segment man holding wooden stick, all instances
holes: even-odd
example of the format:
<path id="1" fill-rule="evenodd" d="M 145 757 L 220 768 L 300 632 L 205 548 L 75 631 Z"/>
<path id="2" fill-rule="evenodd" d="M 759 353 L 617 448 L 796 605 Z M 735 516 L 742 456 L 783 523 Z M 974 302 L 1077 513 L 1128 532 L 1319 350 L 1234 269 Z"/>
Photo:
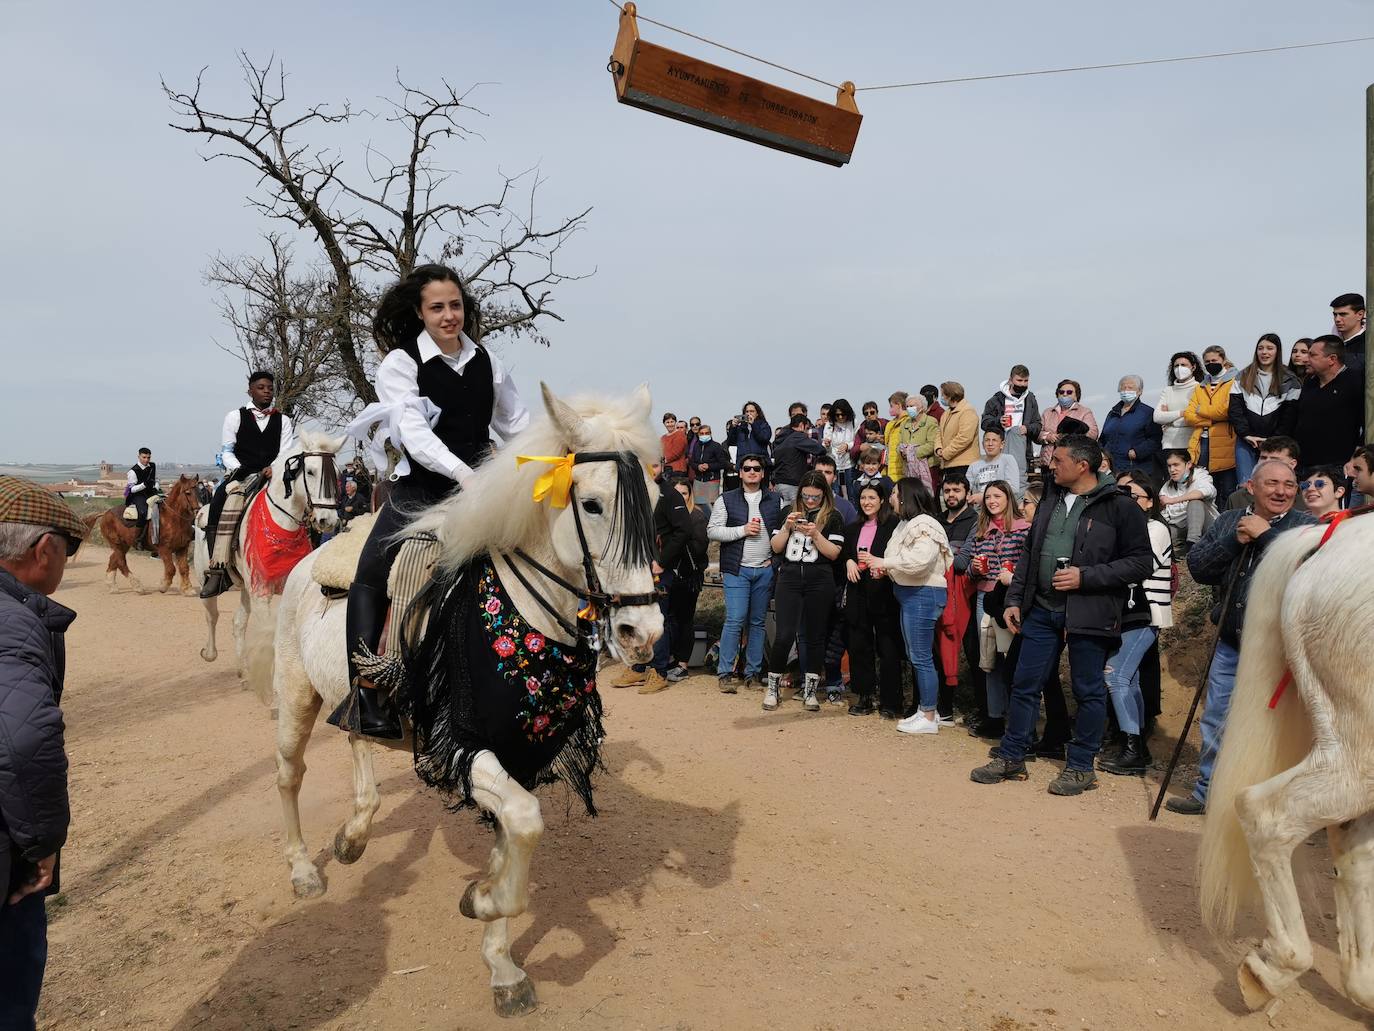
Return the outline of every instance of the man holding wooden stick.
<path id="1" fill-rule="evenodd" d="M 1209 783 L 1221 742 L 1237 670 L 1243 624 L 1250 582 L 1266 549 L 1280 533 L 1316 522 L 1310 514 L 1292 509 L 1298 488 L 1293 469 L 1281 459 L 1261 459 L 1253 471 L 1249 485 L 1253 501 L 1247 510 L 1226 510 L 1187 554 L 1187 562 L 1194 581 L 1204 585 L 1230 585 L 1222 605 L 1212 611 L 1212 621 L 1218 625 L 1218 635 L 1207 679 L 1207 691 L 1201 728 L 1203 741 L 1198 778 L 1191 795 L 1170 798 L 1165 805 L 1171 812 L 1197 816 L 1205 812 Z"/>

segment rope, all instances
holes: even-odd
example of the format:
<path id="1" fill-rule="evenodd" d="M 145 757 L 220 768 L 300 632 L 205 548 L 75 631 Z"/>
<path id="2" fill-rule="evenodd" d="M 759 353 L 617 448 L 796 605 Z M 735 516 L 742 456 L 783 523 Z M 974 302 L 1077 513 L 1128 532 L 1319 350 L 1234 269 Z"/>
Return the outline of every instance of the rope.
<path id="1" fill-rule="evenodd" d="M 1186 62 L 1312 48 L 1343 45 L 1374 40 L 1374 36 L 1335 40 L 1185 56 L 1037 70 L 889 84 L 874 86 L 858 87 L 857 91 L 887 90 L 914 87 L 1067 73 L 1074 72 Z"/>
<path id="2" fill-rule="evenodd" d="M 875 91 L 1058 74 L 1087 71 L 1178 63 L 1344 45 L 1374 40 L 1374 36 L 1323 41 L 1184 56 L 990 74 L 857 87 L 856 92 Z M 841 89 L 837 84 L 708 38 L 647 17 L 637 12 L 636 19 L 759 63 L 834 89 Z M 623 12 L 623 5 L 617 0 L 608 0 L 610 4 Z"/>
<path id="3" fill-rule="evenodd" d="M 788 73 L 837 90 L 841 89 L 839 85 L 772 61 L 757 56 L 710 39 L 647 17 L 641 13 L 636 13 L 636 19 L 682 35 Z M 615 0 L 607 0 L 615 7 L 623 11 L 622 4 Z"/>

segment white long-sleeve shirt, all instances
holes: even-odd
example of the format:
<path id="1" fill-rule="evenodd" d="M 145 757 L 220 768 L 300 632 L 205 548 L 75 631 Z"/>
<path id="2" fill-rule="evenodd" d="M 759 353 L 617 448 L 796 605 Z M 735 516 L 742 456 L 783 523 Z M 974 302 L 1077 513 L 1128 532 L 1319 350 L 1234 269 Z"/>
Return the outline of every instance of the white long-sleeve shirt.
<path id="1" fill-rule="evenodd" d="M 413 460 L 425 467 L 460 483 L 473 470 L 440 441 L 417 407 L 408 405 L 400 418 L 401 445 Z M 488 349 L 494 388 L 494 402 L 490 428 L 504 440 L 526 428 L 530 417 L 513 381 L 497 358 Z M 416 362 L 403 350 L 395 348 L 386 355 L 377 370 L 375 385 L 379 403 L 394 404 L 420 397 Z M 426 331 L 422 331 L 415 342 L 422 363 L 437 356 L 459 375 L 476 354 L 477 345 L 465 333 L 461 335 L 461 349 L 454 355 L 445 354 Z"/>
<path id="2" fill-rule="evenodd" d="M 232 473 L 239 468 L 241 463 L 234 454 L 240 422 L 240 408 L 229 411 L 224 420 L 221 435 L 222 459 L 226 473 Z M 281 417 L 281 429 L 279 454 L 286 452 L 295 445 L 294 427 L 290 419 L 283 413 Z M 262 410 L 250 405 L 248 409 L 252 414 L 259 430 L 264 430 L 271 417 L 272 409 Z"/>
<path id="3" fill-rule="evenodd" d="M 132 467 L 126 474 L 126 481 L 131 495 L 146 490 L 145 485 L 139 482 Z M 152 486 L 153 490 L 158 490 L 160 486 L 156 478 L 153 479 Z M 143 462 L 139 462 L 140 467 L 146 468 Z"/>

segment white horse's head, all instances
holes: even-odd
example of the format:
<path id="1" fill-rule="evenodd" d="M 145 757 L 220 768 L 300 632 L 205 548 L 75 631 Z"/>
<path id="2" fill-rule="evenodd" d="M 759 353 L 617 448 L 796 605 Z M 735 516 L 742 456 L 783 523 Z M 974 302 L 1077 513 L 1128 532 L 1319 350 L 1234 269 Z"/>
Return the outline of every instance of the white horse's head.
<path id="1" fill-rule="evenodd" d="M 347 440 L 345 436 L 333 437 L 321 431 L 299 430 L 297 446 L 290 451 L 280 454 L 274 463 L 269 492 L 278 516 L 285 515 L 295 520 L 299 526 L 308 524 L 320 533 L 332 531 L 338 523 L 337 498 L 338 484 L 334 458 Z"/>
<path id="2" fill-rule="evenodd" d="M 488 459 L 464 481 L 463 488 L 419 518 L 414 528 L 436 532 L 442 543 L 441 562 L 452 570 L 485 551 L 509 556 L 519 550 L 546 564 L 572 585 L 586 585 L 585 555 L 604 595 L 641 601 L 655 592 L 651 564 L 655 556 L 653 505 L 657 492 L 646 471 L 658 452 L 658 442 L 648 426 L 652 399 L 643 385 L 629 398 L 613 400 L 586 398 L 563 401 L 544 385 L 543 398 L 547 418 L 537 420 Z M 617 604 L 607 604 L 612 652 L 626 662 L 647 661 L 664 625 L 657 603 Z M 535 482 L 553 468 L 545 462 L 516 463 L 516 455 L 559 457 L 582 456 L 571 467 L 572 486 L 566 507 L 556 507 L 551 497 L 534 501 Z"/>

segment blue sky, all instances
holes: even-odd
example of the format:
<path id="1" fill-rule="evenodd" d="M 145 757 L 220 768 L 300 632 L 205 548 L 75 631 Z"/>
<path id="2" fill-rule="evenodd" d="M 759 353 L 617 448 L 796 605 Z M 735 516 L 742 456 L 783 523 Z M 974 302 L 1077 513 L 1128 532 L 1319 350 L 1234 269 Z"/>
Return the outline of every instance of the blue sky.
<path id="1" fill-rule="evenodd" d="M 1090 399 L 1112 396 L 1121 373 L 1143 373 L 1151 401 L 1172 350 L 1220 343 L 1243 361 L 1262 331 L 1291 338 L 1327 330 L 1329 298 L 1363 286 L 1364 89 L 1374 78 L 1374 44 L 1156 67 L 858 94 L 865 119 L 851 166 L 836 170 L 615 104 L 606 65 L 617 14 L 605 0 L 502 4 L 202 3 L 52 4 L 7 0 L 0 52 L 6 143 L 0 190 L 6 199 L 0 461 L 126 461 L 146 442 L 163 461 L 208 461 L 225 411 L 243 401 L 242 370 L 211 341 L 229 338 L 201 276 L 211 254 L 256 250 L 263 221 L 243 203 L 253 184 L 245 165 L 200 160 L 194 140 L 175 132 L 157 80 L 187 87 L 205 65 L 205 95 L 226 110 L 243 106 L 235 50 L 284 60 L 294 102 L 349 99 L 364 107 L 389 90 L 396 68 L 416 85 L 479 83 L 480 139 L 445 149 L 458 200 L 487 197 L 498 171 L 541 165 L 541 211 L 549 218 L 593 206 L 587 230 L 565 252 L 570 270 L 596 274 L 561 289 L 551 349 L 516 341 L 503 354 L 530 400 L 541 378 L 561 392 L 652 385 L 656 406 L 720 423 L 750 397 L 776 422 L 789 400 L 882 399 L 893 389 L 958 378 L 980 404 L 1014 361 L 1025 361 L 1043 401 L 1061 375 L 1081 380 Z M 648 0 L 641 12 L 831 79 L 867 84 L 1246 48 L 1374 34 L 1374 12 L 1366 2 L 1055 3 L 851 3 Z M 819 97 L 829 91 L 645 25 L 644 37 Z M 368 139 L 384 144 L 384 126 L 364 120 L 328 138 L 356 166 Z"/>

